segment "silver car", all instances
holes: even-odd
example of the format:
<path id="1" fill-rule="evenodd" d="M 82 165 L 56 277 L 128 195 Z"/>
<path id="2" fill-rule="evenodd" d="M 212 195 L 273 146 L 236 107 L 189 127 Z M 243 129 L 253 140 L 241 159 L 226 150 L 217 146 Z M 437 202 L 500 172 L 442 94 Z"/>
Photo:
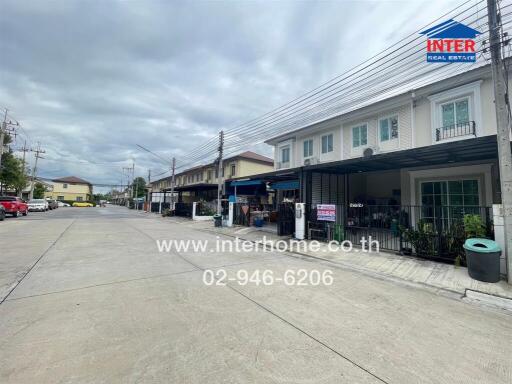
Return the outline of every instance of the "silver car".
<path id="1" fill-rule="evenodd" d="M 46 200 L 42 199 L 33 199 L 28 202 L 28 207 L 29 211 L 39 211 L 43 212 L 48 211 L 49 207 L 48 203 Z"/>

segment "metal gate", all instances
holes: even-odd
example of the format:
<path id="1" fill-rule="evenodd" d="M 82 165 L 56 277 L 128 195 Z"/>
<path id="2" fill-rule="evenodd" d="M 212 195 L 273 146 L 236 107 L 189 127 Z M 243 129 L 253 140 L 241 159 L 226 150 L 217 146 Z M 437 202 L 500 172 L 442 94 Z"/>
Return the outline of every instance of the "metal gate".
<path id="1" fill-rule="evenodd" d="M 295 203 L 281 203 L 278 207 L 278 220 L 277 224 L 278 224 L 277 228 L 279 236 L 289 236 L 295 233 Z"/>
<path id="2" fill-rule="evenodd" d="M 246 226 L 250 226 L 250 207 L 248 204 L 242 203 L 235 203 L 234 205 L 233 220 L 233 224 L 237 225 Z"/>
<path id="3" fill-rule="evenodd" d="M 175 216 L 188 217 L 192 218 L 192 213 L 193 205 L 192 203 L 175 203 Z"/>

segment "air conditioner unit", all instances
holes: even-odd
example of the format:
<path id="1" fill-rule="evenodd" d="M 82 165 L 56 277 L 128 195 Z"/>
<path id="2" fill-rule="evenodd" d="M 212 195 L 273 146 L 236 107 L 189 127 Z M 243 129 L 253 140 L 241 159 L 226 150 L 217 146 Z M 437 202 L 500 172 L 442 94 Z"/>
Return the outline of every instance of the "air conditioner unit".
<path id="1" fill-rule="evenodd" d="M 319 159 L 316 157 L 312 157 L 304 160 L 304 165 L 306 166 L 315 165 L 319 163 Z"/>
<path id="2" fill-rule="evenodd" d="M 363 152 L 363 157 L 365 158 L 369 158 L 373 155 L 378 153 L 379 152 L 379 148 L 374 146 L 370 146 L 366 148 L 365 148 Z"/>

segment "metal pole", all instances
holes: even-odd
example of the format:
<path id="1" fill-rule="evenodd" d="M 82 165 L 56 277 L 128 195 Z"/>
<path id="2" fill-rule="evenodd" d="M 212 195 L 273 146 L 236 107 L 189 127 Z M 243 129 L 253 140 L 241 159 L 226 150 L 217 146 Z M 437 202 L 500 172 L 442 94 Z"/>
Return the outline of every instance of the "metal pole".
<path id="1" fill-rule="evenodd" d="M 38 159 L 41 158 L 40 153 L 45 153 L 45 151 L 40 148 L 40 143 L 38 143 L 37 149 L 33 152 L 35 152 L 35 162 L 32 174 L 31 187 L 29 196 L 29 200 L 33 200 L 33 194 L 35 185 L 35 181 L 37 169 Z"/>
<path id="2" fill-rule="evenodd" d="M 507 107 L 508 101 L 508 96 L 506 93 L 506 89 L 501 52 L 500 22 L 498 18 L 496 0 L 487 0 L 490 40 L 491 64 L 494 87 L 495 106 L 497 123 L 497 136 L 502 204 L 503 209 L 505 244 L 507 261 L 507 275 L 509 284 L 512 284 L 512 158 L 510 140 L 510 124 Z"/>
<path id="3" fill-rule="evenodd" d="M 218 165 L 218 181 L 217 202 L 217 214 L 221 215 L 221 207 L 222 183 L 223 177 L 222 173 L 223 165 L 223 152 L 224 138 L 224 134 L 222 130 L 219 134 L 219 145 L 218 152 L 219 150 Z"/>
<path id="4" fill-rule="evenodd" d="M 149 168 L 148 173 L 148 180 L 147 187 L 146 204 L 147 204 L 146 208 L 146 212 L 150 212 L 151 210 L 151 199 L 152 201 L 151 194 L 153 192 L 150 192 L 151 184 L 151 171 Z"/>
<path id="5" fill-rule="evenodd" d="M 4 136 L 6 132 L 7 118 L 7 109 L 5 109 L 4 118 L 0 128 L 0 174 L 2 171 L 2 159 L 4 144 Z M 1 185 L 1 181 L 0 183 Z"/>
<path id="6" fill-rule="evenodd" d="M 176 164 L 176 160 L 173 156 L 172 162 L 172 166 L 171 185 L 171 195 L 170 210 L 172 211 L 174 208 L 174 197 L 175 179 L 175 172 Z"/>

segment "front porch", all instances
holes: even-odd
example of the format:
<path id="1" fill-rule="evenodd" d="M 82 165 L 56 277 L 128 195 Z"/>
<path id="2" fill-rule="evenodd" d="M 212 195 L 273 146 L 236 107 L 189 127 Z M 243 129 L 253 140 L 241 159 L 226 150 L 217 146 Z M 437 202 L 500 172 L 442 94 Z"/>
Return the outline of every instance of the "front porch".
<path id="1" fill-rule="evenodd" d="M 463 220 L 472 220 L 480 229 L 478 236 L 494 237 L 493 228 L 492 205 L 500 203 L 496 142 L 494 136 L 448 143 L 428 147 L 382 154 L 303 168 L 301 172 L 303 202 L 305 202 L 306 223 L 305 236 L 310 239 L 348 241 L 360 246 L 362 238 L 379 241 L 380 249 L 439 261 L 465 263 L 463 245 L 468 233 Z M 505 274 L 505 260 L 503 256 L 502 270 Z"/>

